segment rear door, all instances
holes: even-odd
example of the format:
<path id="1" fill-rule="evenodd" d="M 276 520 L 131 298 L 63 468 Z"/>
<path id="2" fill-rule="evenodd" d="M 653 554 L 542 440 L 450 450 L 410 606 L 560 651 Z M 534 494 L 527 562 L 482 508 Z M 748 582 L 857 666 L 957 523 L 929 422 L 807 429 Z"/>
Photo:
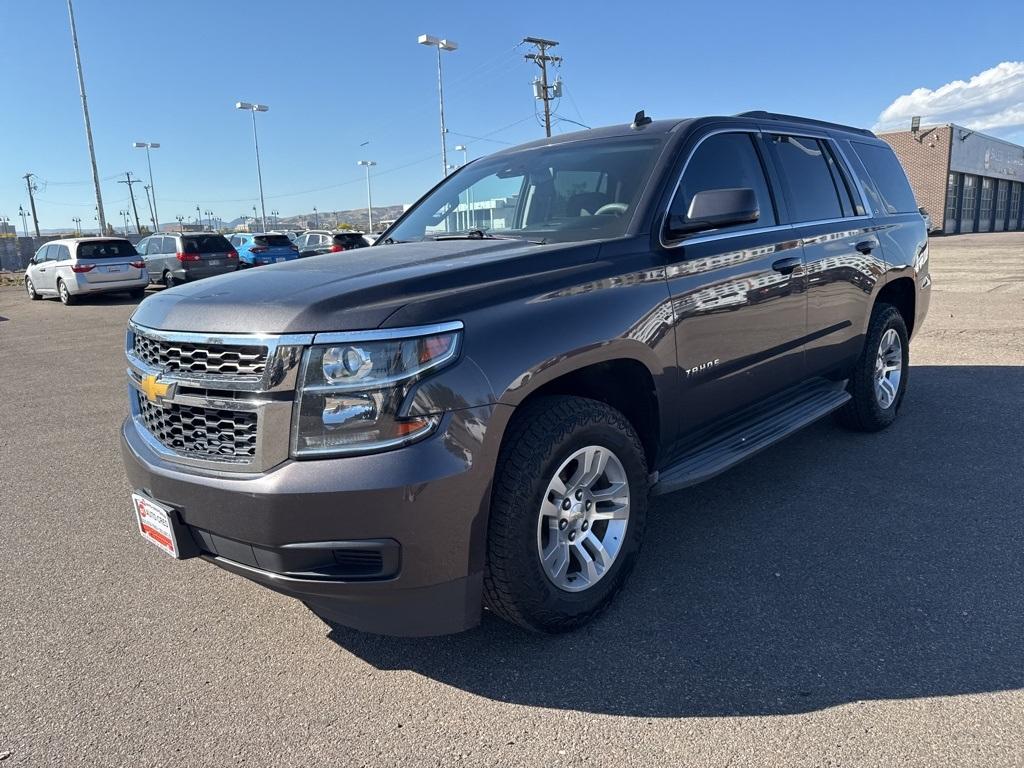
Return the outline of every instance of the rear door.
<path id="1" fill-rule="evenodd" d="M 132 282 L 137 281 L 145 275 L 145 269 L 135 266 L 140 260 L 133 245 L 128 240 L 111 239 L 81 242 L 77 244 L 74 262 L 76 269 L 80 270 L 77 275 L 91 285 L 111 286 L 117 283 Z"/>
<path id="2" fill-rule="evenodd" d="M 825 134 L 806 133 L 766 132 L 766 140 L 781 180 L 794 233 L 802 243 L 807 274 L 807 333 L 805 353 L 807 375 L 823 375 L 847 367 L 860 352 L 875 283 L 884 273 L 885 267 L 874 225 L 837 143 Z"/>
<path id="3" fill-rule="evenodd" d="M 804 374 L 802 351 L 806 311 L 801 246 L 789 227 L 783 224 L 785 211 L 777 194 L 768 181 L 759 131 L 739 129 L 713 133 L 696 140 L 670 205 L 670 213 L 686 216 L 695 193 L 710 189 L 752 188 L 757 197 L 761 214 L 756 222 L 697 233 L 674 242 L 666 242 L 666 272 L 672 297 L 678 359 L 685 399 L 679 428 L 684 433 L 800 381 Z"/>
<path id="4" fill-rule="evenodd" d="M 198 266 L 210 268 L 220 268 L 234 265 L 234 261 L 231 257 L 233 249 L 227 239 L 219 234 L 203 234 L 182 236 L 182 243 L 185 253 L 198 255 L 199 259 Z"/>

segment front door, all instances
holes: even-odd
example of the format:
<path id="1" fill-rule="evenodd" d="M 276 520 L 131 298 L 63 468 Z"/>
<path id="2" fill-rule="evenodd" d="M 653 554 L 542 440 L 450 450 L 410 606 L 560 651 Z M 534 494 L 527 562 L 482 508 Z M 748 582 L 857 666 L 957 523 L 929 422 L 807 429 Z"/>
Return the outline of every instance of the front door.
<path id="1" fill-rule="evenodd" d="M 806 323 L 802 246 L 789 227 L 780 225 L 779 201 L 768 183 L 758 131 L 714 133 L 699 140 L 688 161 L 670 206 L 670 214 L 687 215 L 693 196 L 700 191 L 743 187 L 755 190 L 760 212 L 757 222 L 697 233 L 666 245 L 666 269 L 673 305 L 678 359 L 683 397 L 680 428 L 683 433 L 800 381 L 804 371 L 801 347 Z"/>

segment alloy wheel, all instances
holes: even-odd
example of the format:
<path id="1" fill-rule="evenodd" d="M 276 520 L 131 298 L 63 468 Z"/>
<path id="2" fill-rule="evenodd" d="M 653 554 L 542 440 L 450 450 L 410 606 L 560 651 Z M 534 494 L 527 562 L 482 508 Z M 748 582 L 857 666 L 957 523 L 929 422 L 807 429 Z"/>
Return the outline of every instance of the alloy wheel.
<path id="1" fill-rule="evenodd" d="M 879 405 L 883 410 L 890 408 L 896 400 L 899 390 L 902 376 L 903 358 L 903 346 L 899 335 L 894 328 L 889 328 L 882 336 L 876 357 L 874 376 L 874 385 L 876 398 Z"/>
<path id="2" fill-rule="evenodd" d="M 590 588 L 608 573 L 622 548 L 629 519 L 630 491 L 628 479 L 622 462 L 612 451 L 603 446 L 591 445 L 578 450 L 563 462 L 549 482 L 540 508 L 537 532 L 537 549 L 545 575 L 557 588 L 570 592 L 580 592 Z"/>

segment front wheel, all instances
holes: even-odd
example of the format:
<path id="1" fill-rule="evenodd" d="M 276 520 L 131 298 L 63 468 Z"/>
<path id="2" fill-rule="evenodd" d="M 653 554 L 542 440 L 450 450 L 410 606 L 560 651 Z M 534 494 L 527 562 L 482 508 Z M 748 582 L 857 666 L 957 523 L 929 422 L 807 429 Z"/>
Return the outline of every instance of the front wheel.
<path id="1" fill-rule="evenodd" d="M 484 591 L 486 605 L 497 614 L 534 632 L 562 632 L 582 625 L 607 606 L 624 583 L 637 560 L 646 519 L 648 479 L 644 450 L 632 425 L 620 412 L 598 401 L 572 397 L 542 397 L 524 406 L 514 417 L 500 455 L 493 492 L 488 531 Z"/>
<path id="2" fill-rule="evenodd" d="M 896 308 L 887 304 L 880 304 L 873 311 L 863 349 L 849 382 L 848 389 L 853 398 L 836 413 L 837 420 L 844 426 L 857 431 L 872 432 L 886 428 L 895 420 L 907 388 L 909 372 L 909 337 L 904 319 Z"/>
<path id="3" fill-rule="evenodd" d="M 29 299 L 35 301 L 40 299 L 40 295 L 36 292 L 33 284 L 30 278 L 26 277 L 25 282 L 26 291 Z"/>

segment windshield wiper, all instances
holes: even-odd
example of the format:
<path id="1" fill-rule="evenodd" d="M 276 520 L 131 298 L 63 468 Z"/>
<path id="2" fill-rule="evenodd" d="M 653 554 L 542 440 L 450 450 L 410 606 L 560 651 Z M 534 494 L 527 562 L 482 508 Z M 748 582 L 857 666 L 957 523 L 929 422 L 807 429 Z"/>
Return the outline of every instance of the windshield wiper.
<path id="1" fill-rule="evenodd" d="M 436 236 L 432 239 L 436 241 L 453 240 L 480 240 L 484 239 L 505 240 L 519 240 L 535 244 L 544 244 L 545 240 L 528 240 L 527 238 L 510 235 L 501 235 L 489 233 L 479 229 L 473 229 L 463 232 L 446 234 Z"/>

